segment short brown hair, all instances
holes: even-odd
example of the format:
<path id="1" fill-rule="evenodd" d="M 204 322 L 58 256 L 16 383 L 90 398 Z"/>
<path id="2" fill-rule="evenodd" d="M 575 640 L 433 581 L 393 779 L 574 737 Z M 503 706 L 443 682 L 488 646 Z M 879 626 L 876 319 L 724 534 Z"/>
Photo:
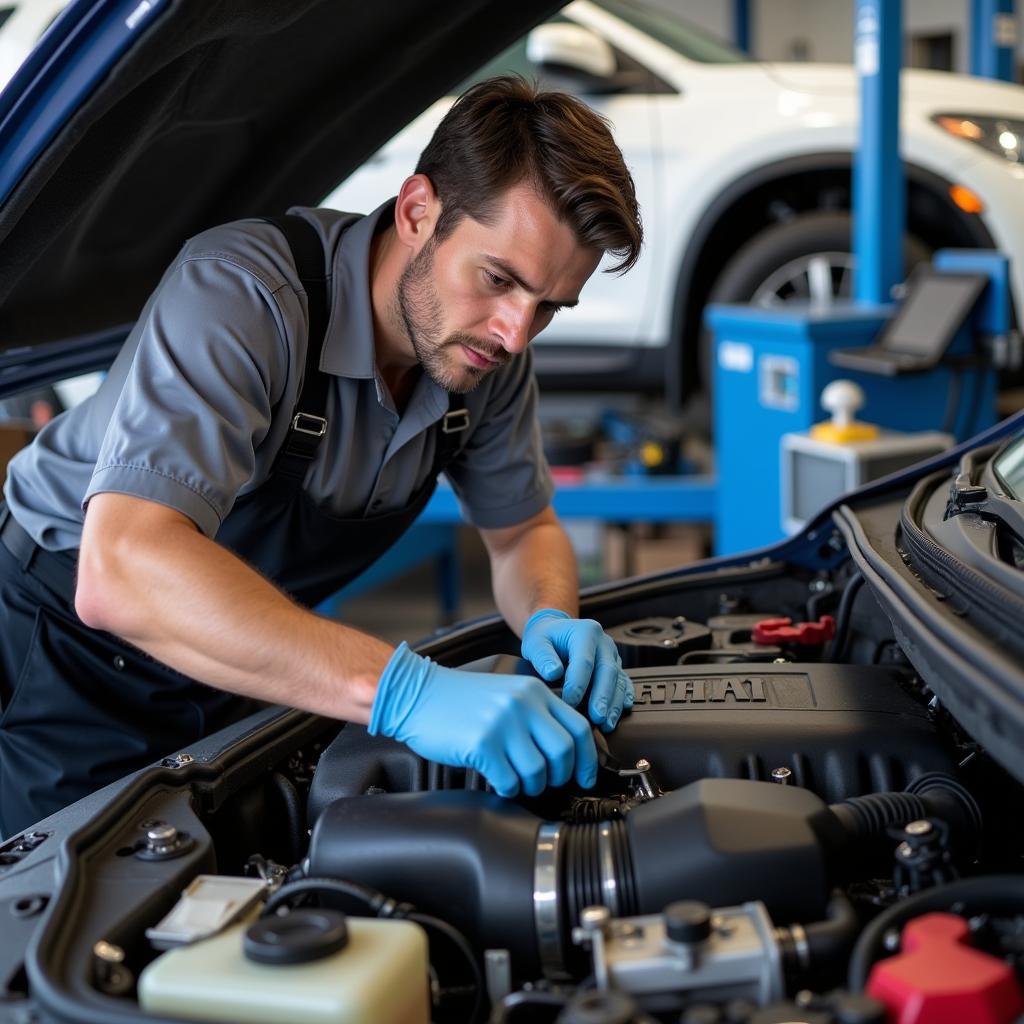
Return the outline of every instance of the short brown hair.
<path id="1" fill-rule="evenodd" d="M 485 80 L 468 89 L 447 113 L 421 155 L 415 171 L 430 178 L 443 206 L 434 234 L 439 241 L 445 240 L 464 215 L 487 224 L 493 217 L 498 199 L 507 189 L 524 181 L 531 182 L 561 220 L 569 225 L 582 245 L 600 249 L 620 259 L 609 271 L 626 272 L 638 259 L 642 242 L 642 224 L 633 181 L 605 120 L 575 97 L 561 92 L 543 91 L 520 76 L 508 75 Z"/>

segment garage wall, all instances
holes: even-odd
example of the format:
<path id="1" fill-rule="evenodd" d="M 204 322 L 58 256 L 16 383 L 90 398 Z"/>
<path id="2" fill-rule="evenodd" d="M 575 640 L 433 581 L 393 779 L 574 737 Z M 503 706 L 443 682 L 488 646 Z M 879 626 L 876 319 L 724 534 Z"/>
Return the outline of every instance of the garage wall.
<path id="1" fill-rule="evenodd" d="M 801 60 L 850 63 L 852 54 L 854 0 L 751 0 L 751 9 L 754 56 L 760 59 L 779 61 Z M 904 0 L 904 31 L 908 41 L 908 62 L 911 37 L 951 34 L 953 38 L 952 55 L 954 70 L 965 72 L 969 70 L 970 0 Z M 732 0 L 647 0 L 650 6 L 678 13 L 720 37 L 732 39 Z M 1018 81 L 1022 81 L 1021 70 L 1024 65 L 1024 0 L 1017 0 L 1018 38 Z"/>

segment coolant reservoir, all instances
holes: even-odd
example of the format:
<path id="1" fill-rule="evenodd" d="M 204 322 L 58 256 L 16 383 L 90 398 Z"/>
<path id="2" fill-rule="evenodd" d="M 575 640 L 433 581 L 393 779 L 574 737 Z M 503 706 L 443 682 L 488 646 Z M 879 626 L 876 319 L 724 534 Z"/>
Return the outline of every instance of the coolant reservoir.
<path id="1" fill-rule="evenodd" d="M 217 1022 L 243 1021 L 263 1024 L 429 1024 L 428 947 L 424 931 L 410 921 L 349 918 L 330 910 L 294 910 L 287 916 L 237 924 L 215 936 L 165 953 L 143 970 L 139 982 L 139 1001 L 145 1012 Z"/>

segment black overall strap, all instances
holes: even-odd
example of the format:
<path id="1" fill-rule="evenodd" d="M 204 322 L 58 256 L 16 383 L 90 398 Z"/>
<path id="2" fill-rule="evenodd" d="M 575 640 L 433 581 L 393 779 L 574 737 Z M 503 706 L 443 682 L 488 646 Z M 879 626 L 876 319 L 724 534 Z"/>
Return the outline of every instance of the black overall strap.
<path id="1" fill-rule="evenodd" d="M 449 408 L 438 425 L 438 436 L 432 473 L 434 477 L 445 470 L 455 457 L 461 446 L 470 422 L 469 410 L 466 406 L 464 395 L 449 393 Z"/>
<path id="2" fill-rule="evenodd" d="M 316 229 L 307 221 L 295 214 L 265 219 L 282 232 L 291 249 L 300 280 L 306 292 L 309 320 L 309 331 L 302 388 L 296 402 L 288 434 L 276 460 L 273 475 L 291 482 L 297 486 L 301 483 L 327 429 L 326 411 L 329 376 L 319 370 L 321 352 L 325 340 L 328 318 L 327 277 L 324 271 L 324 250 Z M 469 412 L 462 394 L 450 394 L 448 409 L 440 422 L 432 476 L 442 472 L 457 454 L 470 423 Z"/>
<path id="3" fill-rule="evenodd" d="M 318 233 L 312 224 L 296 214 L 265 219 L 282 232 L 291 249 L 300 280 L 306 293 L 309 322 L 309 329 L 302 386 L 294 408 L 288 434 L 278 454 L 273 471 L 275 476 L 300 485 L 327 429 L 326 413 L 329 376 L 320 372 L 319 366 L 328 320 L 327 276 L 325 272 L 325 252 Z"/>

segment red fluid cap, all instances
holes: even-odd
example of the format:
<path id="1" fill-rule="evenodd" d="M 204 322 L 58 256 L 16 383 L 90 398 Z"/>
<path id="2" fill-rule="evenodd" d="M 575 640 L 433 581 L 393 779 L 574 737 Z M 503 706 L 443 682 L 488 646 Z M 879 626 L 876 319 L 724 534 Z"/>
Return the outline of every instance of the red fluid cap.
<path id="1" fill-rule="evenodd" d="M 814 645 L 821 644 L 831 639 L 835 632 L 835 621 L 833 616 L 821 616 L 817 623 L 805 622 L 794 624 L 790 618 L 765 619 L 754 626 L 752 638 L 755 643 L 763 645 L 776 645 L 780 643 L 794 643 L 802 645 Z"/>
<path id="2" fill-rule="evenodd" d="M 1024 1009 L 1024 999 L 1012 968 L 1002 960 L 969 946 L 969 926 L 962 916 L 944 913 L 929 913 L 907 923 L 902 934 L 902 952 L 875 965 L 868 980 L 866 992 L 886 1005 L 889 1024 L 1011 1024 Z"/>

